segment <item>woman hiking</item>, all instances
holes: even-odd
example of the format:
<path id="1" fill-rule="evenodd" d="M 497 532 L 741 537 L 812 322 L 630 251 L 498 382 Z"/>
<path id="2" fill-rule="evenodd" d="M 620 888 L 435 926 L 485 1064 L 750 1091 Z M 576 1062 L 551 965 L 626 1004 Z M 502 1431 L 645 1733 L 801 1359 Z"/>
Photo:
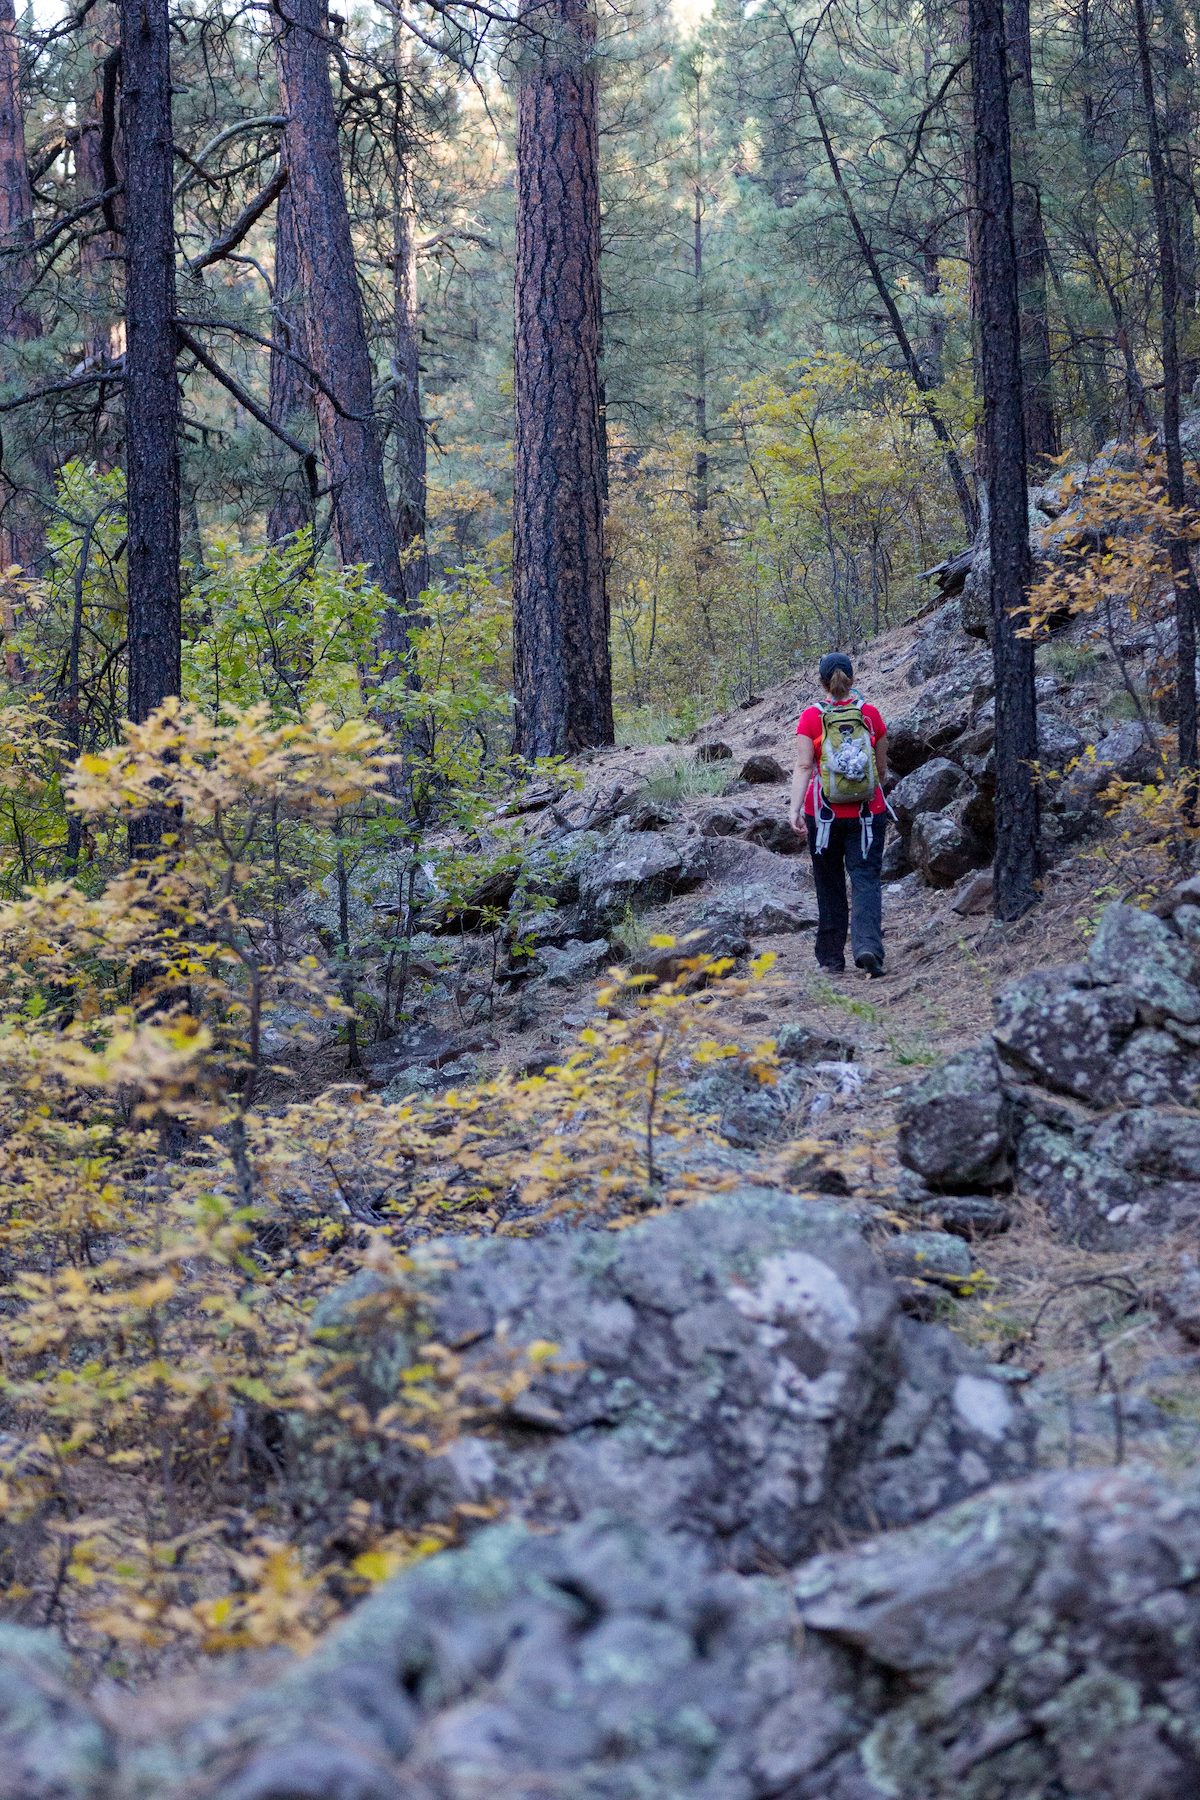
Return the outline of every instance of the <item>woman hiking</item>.
<path id="1" fill-rule="evenodd" d="M 886 726 L 880 712 L 855 691 L 853 664 L 847 655 L 835 651 L 823 656 L 818 670 L 823 700 L 804 709 L 798 721 L 790 814 L 793 829 L 798 831 L 803 817 L 810 848 L 819 915 L 815 952 L 819 967 L 833 973 L 843 973 L 848 933 L 856 965 L 874 978 L 883 975 L 881 868 L 886 830 L 886 804 L 880 783 L 886 778 Z"/>

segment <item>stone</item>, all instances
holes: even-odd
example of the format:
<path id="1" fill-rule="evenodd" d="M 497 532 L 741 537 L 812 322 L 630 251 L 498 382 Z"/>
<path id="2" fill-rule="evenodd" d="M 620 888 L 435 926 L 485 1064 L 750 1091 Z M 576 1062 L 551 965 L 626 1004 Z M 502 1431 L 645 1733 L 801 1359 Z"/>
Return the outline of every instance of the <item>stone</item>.
<path id="1" fill-rule="evenodd" d="M 1020 1133 L 1017 1157 L 1020 1186 L 1044 1204 L 1057 1232 L 1088 1249 L 1116 1251 L 1183 1232 L 1194 1233 L 1200 1222 L 1200 1115 L 1149 1107 L 1115 1112 L 1071 1129 L 1034 1122 Z"/>
<path id="2" fill-rule="evenodd" d="M 955 1290 L 975 1273 L 975 1265 L 963 1236 L 935 1229 L 919 1229 L 900 1233 L 885 1241 L 880 1252 L 885 1269 L 895 1278 L 935 1283 Z"/>
<path id="3" fill-rule="evenodd" d="M 787 1139 L 797 1128 L 801 1104 L 808 1094 L 805 1077 L 797 1067 L 785 1067 L 774 1082 L 761 1082 L 739 1058 L 714 1060 L 683 1087 L 683 1099 L 702 1118 L 711 1119 L 724 1140 L 737 1148 L 756 1148 Z"/>
<path id="4" fill-rule="evenodd" d="M 961 916 L 976 916 L 990 911 L 993 903 L 994 877 L 992 868 L 988 868 L 965 876 L 956 888 L 951 903 L 951 911 Z"/>
<path id="5" fill-rule="evenodd" d="M 909 857 L 928 887 L 951 888 L 980 860 L 977 842 L 964 824 L 958 807 L 948 811 L 921 814 L 914 821 L 909 837 Z"/>
<path id="6" fill-rule="evenodd" d="M 498 1041 L 492 1032 L 475 1028 L 454 1032 L 446 1032 L 432 1026 L 411 1026 L 394 1038 L 369 1046 L 362 1052 L 362 1063 L 371 1086 L 386 1087 L 414 1072 L 440 1070 L 467 1057 L 495 1049 Z"/>
<path id="7" fill-rule="evenodd" d="M 1070 843 L 1084 836 L 1104 818 L 1104 805 L 1100 798 L 1101 791 L 1114 776 L 1133 782 L 1149 781 L 1154 778 L 1159 762 L 1158 752 L 1139 721 L 1122 721 L 1114 726 L 1081 756 L 1077 766 L 1049 794 L 1049 809 L 1064 840 Z"/>
<path id="8" fill-rule="evenodd" d="M 1011 1109 L 1002 1083 L 1000 1065 L 994 1050 L 988 1045 L 958 1053 L 906 1090 L 897 1107 L 899 1159 L 932 1189 L 965 1192 L 1005 1185 L 1010 1178 L 1013 1141 Z"/>
<path id="9" fill-rule="evenodd" d="M 941 1229 L 970 1241 L 1000 1235 L 1012 1228 L 1013 1216 L 1012 1208 L 991 1194 L 934 1194 L 917 1202 L 913 1209 L 920 1218 Z"/>
<path id="10" fill-rule="evenodd" d="M 912 872 L 907 841 L 899 832 L 889 832 L 886 841 L 881 866 L 881 880 L 886 883 L 893 883 L 899 881 Z"/>
<path id="11" fill-rule="evenodd" d="M 899 781 L 889 797 L 901 829 L 907 831 L 919 814 L 940 812 L 961 796 L 969 784 L 968 778 L 958 765 L 943 757 L 933 757 Z"/>
<path id="12" fill-rule="evenodd" d="M 606 937 L 597 939 L 569 941 L 560 946 L 540 945 L 536 960 L 544 971 L 546 981 L 553 986 L 571 986 L 595 975 L 608 966 L 613 959 L 612 949 Z"/>
<path id="13" fill-rule="evenodd" d="M 1182 1800 L 1200 1788 L 1200 1744 L 1193 1719 L 1199 1669 L 1200 1603 L 1188 1574 L 1200 1549 L 1200 1499 L 1195 1485 L 1111 1470 L 1046 1476 L 984 1496 L 921 1528 L 809 1563 L 795 1585 L 807 1637 L 842 1648 L 874 1724 L 814 1782 L 794 1788 L 795 1800 L 879 1800 L 885 1795 L 954 1800 Z"/>
<path id="14" fill-rule="evenodd" d="M 579 900 L 583 921 L 595 930 L 621 918 L 627 909 L 648 907 L 700 885 L 708 872 L 703 847 L 699 839 L 656 833 L 625 832 L 608 838 L 585 861 L 579 871 Z"/>
<path id="15" fill-rule="evenodd" d="M 1174 1019 L 1186 1025 L 1200 1022 L 1200 990 L 1196 985 L 1196 962 L 1194 954 L 1164 920 L 1129 905 L 1109 905 L 1103 913 L 1086 957 L 1088 975 L 1097 983 L 1120 987 L 1134 996 L 1146 1023 Z"/>
<path id="16" fill-rule="evenodd" d="M 761 751 L 750 756 L 743 764 L 740 771 L 740 779 L 753 785 L 775 784 L 784 781 L 788 778 L 788 772 L 774 756 Z"/>
<path id="17" fill-rule="evenodd" d="M 1037 722 L 1038 761 L 1045 769 L 1060 772 L 1080 756 L 1085 748 L 1085 741 L 1081 733 L 1067 721 L 1039 707 Z"/>
<path id="18" fill-rule="evenodd" d="M 858 1048 L 850 1041 L 833 1037 L 799 1023 L 789 1023 L 782 1026 L 776 1035 L 776 1053 L 780 1060 L 801 1063 L 814 1063 L 824 1061 L 854 1061 Z"/>
<path id="19" fill-rule="evenodd" d="M 817 918 L 810 901 L 807 911 L 799 896 L 783 896 L 762 885 L 755 885 L 744 890 L 736 897 L 735 910 L 743 928 L 752 939 L 796 933 L 816 928 Z"/>
<path id="20" fill-rule="evenodd" d="M 111 1800 L 117 1763 L 117 1744 L 113 1733 L 72 1686 L 70 1661 L 61 1645 L 47 1632 L 40 1632 L 0 1623 L 0 1800 Z"/>
<path id="21" fill-rule="evenodd" d="M 962 632 L 972 638 L 987 639 L 991 632 L 990 573 L 990 560 L 985 546 L 973 559 L 960 593 L 958 607 L 959 622 Z"/>
<path id="22" fill-rule="evenodd" d="M 1157 1295 L 1158 1310 L 1190 1344 L 1200 1344 L 1200 1271 L 1192 1264 L 1185 1267 L 1178 1281 Z"/>
<path id="23" fill-rule="evenodd" d="M 698 744 L 695 751 L 695 760 L 702 764 L 711 764 L 731 760 L 734 753 L 728 744 L 719 740 L 709 740 Z"/>
<path id="24" fill-rule="evenodd" d="M 734 1567 L 793 1563 L 826 1528 L 907 1521 L 1029 1461 L 1030 1424 L 1013 1404 L 1003 1431 L 980 1430 L 963 1418 L 954 1393 L 963 1375 L 984 1381 L 983 1368 L 947 1334 L 902 1320 L 892 1285 L 839 1209 L 768 1189 L 743 1188 L 655 1216 L 621 1233 L 583 1233 L 527 1239 L 440 1240 L 417 1259 L 433 1338 L 456 1344 L 471 1320 L 463 1374 L 510 1368 L 525 1343 L 550 1340 L 559 1354 L 536 1365 L 520 1397 L 440 1457 L 414 1464 L 401 1450 L 369 1445 L 351 1431 L 324 1444 L 318 1464 L 323 1492 L 371 1497 L 389 1528 L 446 1518 L 462 1502 L 497 1501 L 539 1525 L 566 1522 L 596 1508 L 708 1542 Z M 364 1276 L 320 1308 L 315 1320 L 328 1354 L 346 1374 L 348 1399 L 375 1412 L 389 1404 L 410 1352 L 378 1331 L 375 1278 Z"/>
<path id="25" fill-rule="evenodd" d="M 1111 1064 L 1096 1098 L 1107 1104 L 1140 1107 L 1154 1105 L 1193 1106 L 1200 1097 L 1200 1056 L 1194 1046 L 1183 1043 L 1169 1031 L 1150 1028 L 1136 1031 L 1126 1042 Z"/>
<path id="26" fill-rule="evenodd" d="M 652 1528 L 595 1515 L 551 1534 L 508 1521 L 403 1572 L 371 1594 L 309 1657 L 280 1670 L 248 1668 L 233 1699 L 218 1699 L 203 1718 L 131 1734 L 110 1800 L 177 1800 L 218 1793 L 227 1800 L 732 1800 L 1189 1800 L 1200 1788 L 1196 1694 L 1200 1676 L 1200 1483 L 1111 1468 L 1042 1474 L 966 1500 L 936 1518 L 810 1559 L 788 1582 L 715 1570 L 703 1547 Z M 1011 1402 L 1000 1383 L 964 1374 L 957 1383 L 957 1415 L 983 1439 L 1003 1430 Z M 63 1783 L 60 1800 L 83 1800 L 83 1790 Z"/>
<path id="27" fill-rule="evenodd" d="M 788 820 L 762 811 L 753 816 L 741 829 L 739 834 L 749 842 L 760 845 L 778 855 L 791 856 L 806 854 L 809 848 L 806 832 L 794 830 Z"/>
<path id="28" fill-rule="evenodd" d="M 1138 1024 L 1138 1006 L 1133 994 L 1123 987 L 1084 987 L 1085 971 L 1055 970 L 1034 972 L 1008 987 L 998 998 L 993 1037 L 1004 1059 L 1051 1089 L 1088 1101 L 1102 1090 L 1112 1063 Z"/>
<path id="29" fill-rule="evenodd" d="M 657 982 L 673 981 L 686 973 L 686 963 L 698 957 L 738 960 L 749 953 L 750 943 L 736 918 L 714 912 L 693 919 L 676 934 L 672 946 L 648 946 L 633 959 L 633 973 L 652 975 Z"/>
<path id="30" fill-rule="evenodd" d="M 976 682 L 989 679 L 983 670 L 968 659 L 961 665 L 956 677 L 933 684 L 921 696 L 907 714 L 888 723 L 887 754 L 889 771 L 898 776 L 906 776 L 931 758 L 945 753 L 968 727 L 976 709 Z"/>

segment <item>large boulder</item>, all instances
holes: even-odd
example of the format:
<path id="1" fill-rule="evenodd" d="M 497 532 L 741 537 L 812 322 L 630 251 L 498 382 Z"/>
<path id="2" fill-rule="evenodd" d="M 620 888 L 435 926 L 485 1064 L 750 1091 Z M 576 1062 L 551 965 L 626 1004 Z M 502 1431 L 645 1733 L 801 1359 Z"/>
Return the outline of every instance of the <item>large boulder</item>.
<path id="1" fill-rule="evenodd" d="M 1067 776 L 1048 795 L 1048 823 L 1061 840 L 1072 843 L 1096 828 L 1105 817 L 1105 806 L 1100 795 L 1114 777 L 1135 783 L 1152 780 L 1159 765 L 1159 753 L 1140 723 L 1123 720 L 1085 750 Z"/>
<path id="2" fill-rule="evenodd" d="M 1138 1007 L 1134 995 L 1124 986 L 1087 986 L 1084 970 L 1070 968 L 1036 972 L 1010 985 L 997 1000 L 993 1037 L 1004 1059 L 1045 1086 L 1085 1101 L 1098 1094 L 1108 1074 L 1110 1065 L 1138 1024 Z"/>
<path id="3" fill-rule="evenodd" d="M 607 835 L 593 853 L 584 861 L 578 872 L 579 904 L 584 921 L 599 935 L 605 926 L 620 918 L 627 909 L 645 908 L 701 885 L 708 871 L 702 843 L 696 838 L 660 833 L 624 832 Z"/>
<path id="4" fill-rule="evenodd" d="M 1197 970 L 1195 953 L 1166 921 L 1130 905 L 1112 905 L 1105 909 L 1086 957 L 1088 975 L 1095 982 L 1133 995 L 1144 1023 L 1172 1020 L 1188 1026 L 1200 1022 L 1200 989 L 1196 984 Z"/>
<path id="5" fill-rule="evenodd" d="M 945 811 L 919 814 L 913 823 L 908 842 L 909 858 L 928 886 L 949 889 L 984 858 L 984 854 L 978 839 L 965 822 L 964 803 L 960 801 Z"/>
<path id="6" fill-rule="evenodd" d="M 1089 1249 L 1113 1250 L 1183 1232 L 1193 1236 L 1200 1221 L 1200 1114 L 1140 1106 L 1113 1112 L 1100 1119 L 1033 1123 L 1021 1133 L 1018 1146 L 1018 1172 L 1022 1187 L 1038 1196 L 1060 1235 Z"/>
<path id="7" fill-rule="evenodd" d="M 945 1333 L 902 1318 L 894 1288 L 845 1216 L 834 1208 L 773 1190 L 746 1188 L 646 1220 L 628 1231 L 521 1240 L 440 1241 L 423 1266 L 432 1335 L 461 1351 L 467 1373 L 507 1367 L 534 1341 L 558 1346 L 554 1358 L 539 1358 L 527 1386 L 478 1433 L 467 1433 L 443 1457 L 414 1462 L 347 1433 L 326 1446 L 315 1479 L 326 1493 L 366 1498 L 395 1527 L 451 1515 L 456 1504 L 498 1501 L 540 1524 L 566 1522 L 596 1507 L 710 1542 L 735 1567 L 795 1563 L 826 1530 L 905 1522 L 1029 1462 L 1029 1430 L 1017 1404 Z M 354 1401 L 375 1414 L 390 1405 L 414 1347 L 378 1331 L 372 1282 L 353 1284 L 320 1314 L 321 1333 Z"/>
<path id="8" fill-rule="evenodd" d="M 908 831 L 918 814 L 939 813 L 961 796 L 970 783 L 960 765 L 943 757 L 934 757 L 899 781 L 889 797 L 902 831 Z"/>
<path id="9" fill-rule="evenodd" d="M 887 752 L 889 769 L 898 776 L 905 776 L 934 756 L 944 754 L 968 727 L 988 680 L 984 669 L 965 666 L 957 679 L 933 684 L 919 697 L 908 714 L 888 723 Z"/>
<path id="10" fill-rule="evenodd" d="M 1158 1478 L 1109 1472 L 1049 1476 L 990 1494 L 914 1531 L 809 1564 L 797 1583 L 801 1618 L 819 1645 L 841 1646 L 848 1658 L 845 1679 L 861 1697 L 860 1732 L 852 1749 L 828 1759 L 819 1777 L 787 1790 L 798 1800 L 882 1800 L 884 1796 L 931 1800 L 1184 1800 L 1200 1791 L 1200 1735 L 1195 1701 L 1200 1685 L 1200 1596 L 1191 1573 L 1200 1554 L 1200 1493 L 1193 1484 L 1178 1490 Z"/>
<path id="11" fill-rule="evenodd" d="M 1004 1090 L 998 1058 L 990 1044 L 956 1054 L 905 1093 L 897 1109 L 898 1151 L 901 1161 L 934 1190 L 965 1193 L 1003 1185 L 1010 1177 L 1010 1156 L 1013 1144 L 1011 1106 Z"/>
<path id="12" fill-rule="evenodd" d="M 810 1560 L 792 1583 L 715 1571 L 700 1546 L 661 1532 L 598 1516 L 549 1535 L 505 1523 L 400 1575 L 377 1591 L 306 1660 L 258 1679 L 199 1719 L 132 1734 L 113 1800 L 174 1800 L 219 1793 L 223 1800 L 609 1800 L 1107 1800 L 1188 1800 L 1200 1790 L 1200 1587 L 1200 1488 L 1145 1473 L 1106 1470 L 1046 1475 L 995 1489 L 923 1524 Z"/>

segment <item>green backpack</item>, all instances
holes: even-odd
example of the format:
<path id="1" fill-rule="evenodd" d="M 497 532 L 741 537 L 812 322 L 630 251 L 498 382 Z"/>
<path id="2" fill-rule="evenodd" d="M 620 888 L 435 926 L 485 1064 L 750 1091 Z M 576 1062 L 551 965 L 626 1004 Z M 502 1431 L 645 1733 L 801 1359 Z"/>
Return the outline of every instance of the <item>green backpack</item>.
<path id="1" fill-rule="evenodd" d="M 824 705 L 822 717 L 822 746 L 819 770 L 821 797 L 829 805 L 855 804 L 860 806 L 870 802 L 878 783 L 876 764 L 871 733 L 859 704 L 853 700 Z"/>

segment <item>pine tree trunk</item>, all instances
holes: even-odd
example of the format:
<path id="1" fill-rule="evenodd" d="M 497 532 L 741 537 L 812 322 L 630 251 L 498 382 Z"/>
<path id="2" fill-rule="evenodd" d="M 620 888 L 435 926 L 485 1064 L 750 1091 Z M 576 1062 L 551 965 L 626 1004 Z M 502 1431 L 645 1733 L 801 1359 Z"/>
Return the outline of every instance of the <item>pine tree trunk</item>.
<path id="1" fill-rule="evenodd" d="M 34 278 L 33 237 L 33 204 L 27 164 L 24 109 L 20 86 L 19 53 L 13 0 L 0 0 L 0 346 L 32 342 L 42 334 L 31 293 Z M 36 564 L 43 540 L 31 497 L 0 480 L 0 569 L 14 563 L 26 568 Z M 6 460 L 13 461 L 13 444 L 5 444 Z"/>
<path id="2" fill-rule="evenodd" d="M 1045 243 L 1041 212 L 1040 192 L 1035 169 L 1036 122 L 1030 30 L 1029 0 L 1006 0 L 1006 53 L 1009 67 L 1012 144 L 1016 178 L 1014 184 L 1014 234 L 1017 259 L 1026 454 L 1032 467 L 1059 454 L 1060 442 L 1052 388 Z"/>
<path id="3" fill-rule="evenodd" d="M 301 270 L 309 360 L 322 385 L 315 394 L 322 453 L 333 497 L 334 525 L 342 565 L 364 565 L 391 603 L 380 635 L 385 674 L 402 674 L 407 659 L 409 619 L 394 524 L 388 507 L 381 444 L 375 421 L 371 365 L 349 221 L 329 65 L 327 0 L 288 0 L 276 9 L 280 87 L 286 112 L 285 153 Z"/>
<path id="4" fill-rule="evenodd" d="M 1181 377 L 1178 337 L 1180 300 L 1177 253 L 1170 181 L 1156 96 L 1145 0 L 1135 0 L 1134 15 L 1158 253 L 1160 288 L 1162 385 L 1162 426 L 1169 504 L 1182 515 L 1187 499 L 1180 433 Z M 1177 642 L 1177 697 L 1180 770 L 1195 772 L 1198 765 L 1197 726 L 1196 631 L 1200 610 L 1200 596 L 1187 542 L 1178 536 L 1170 543 L 1170 557 L 1176 592 L 1175 603 Z"/>
<path id="5" fill-rule="evenodd" d="M 181 681 L 179 393 L 177 372 L 175 254 L 173 222 L 173 136 L 167 0 L 121 0 L 122 83 L 121 115 L 127 168 L 136 176 L 127 183 L 124 221 L 127 343 L 125 378 L 125 436 L 126 442 L 129 717 L 143 722 L 166 697 L 179 694 Z M 148 820 L 142 842 L 154 841 L 159 833 Z"/>
<path id="6" fill-rule="evenodd" d="M 600 375 L 601 312 L 595 19 L 589 0 L 522 0 L 519 19 L 529 29 L 519 91 L 515 359 L 516 425 L 514 485 L 514 664 L 517 750 L 528 757 L 566 753 L 613 741 L 609 622 L 604 565 L 603 452 Z"/>
<path id="7" fill-rule="evenodd" d="M 429 565 L 425 545 L 427 522 L 427 448 L 420 379 L 420 315 L 415 230 L 415 211 L 409 166 L 412 126 L 407 97 L 410 74 L 405 31 L 398 26 L 394 50 L 396 101 L 394 117 L 393 277 L 393 351 L 392 436 L 396 473 L 395 525 L 403 562 L 403 578 L 407 599 L 415 603 L 429 583 Z"/>
<path id="8" fill-rule="evenodd" d="M 308 357 L 299 250 L 297 239 L 290 183 L 285 185 L 276 204 L 273 315 L 273 340 L 282 347 L 271 352 L 269 370 L 269 410 L 271 419 L 303 439 L 307 435 L 302 422 L 312 414 L 312 393 L 301 366 L 293 356 Z M 268 514 L 267 533 L 268 543 L 278 544 L 312 521 L 312 511 L 307 488 L 298 472 L 275 489 Z"/>
<path id="9" fill-rule="evenodd" d="M 994 910 L 1000 920 L 1018 919 L 1038 899 L 1039 853 L 1039 803 L 1032 763 L 1037 755 L 1033 643 L 1016 635 L 1026 603 L 1030 572 L 1017 251 L 1013 226 L 1013 192 L 1003 0 L 969 0 L 972 83 L 979 337 L 983 394 L 983 425 L 989 481 L 988 519 L 992 632 L 996 698 L 996 850 L 994 876 Z"/>
<path id="10" fill-rule="evenodd" d="M 1195 118 L 1194 72 L 1185 16 L 1179 0 L 1163 0 L 1165 100 L 1163 122 L 1164 148 L 1170 171 L 1170 206 L 1174 224 L 1178 272 L 1181 395 L 1190 395 L 1200 373 L 1200 344 L 1196 342 L 1200 324 L 1197 266 L 1196 212 L 1191 173 L 1191 148 Z"/>
<path id="11" fill-rule="evenodd" d="M 79 274 L 82 303 L 81 355 L 85 367 L 91 368 L 125 355 L 125 320 L 118 316 L 116 269 L 120 242 L 106 226 L 104 212 L 84 220 L 79 241 Z M 93 59 L 78 101 L 82 125 L 75 149 L 76 202 L 81 205 L 109 188 L 114 144 L 105 151 L 105 90 L 110 46 L 100 33 L 118 29 L 108 6 L 101 3 L 90 16 L 89 53 Z M 97 404 L 90 411 L 86 454 L 102 469 L 110 469 L 118 453 L 115 444 L 116 422 L 109 404 L 120 392 L 117 384 L 97 389 Z"/>

